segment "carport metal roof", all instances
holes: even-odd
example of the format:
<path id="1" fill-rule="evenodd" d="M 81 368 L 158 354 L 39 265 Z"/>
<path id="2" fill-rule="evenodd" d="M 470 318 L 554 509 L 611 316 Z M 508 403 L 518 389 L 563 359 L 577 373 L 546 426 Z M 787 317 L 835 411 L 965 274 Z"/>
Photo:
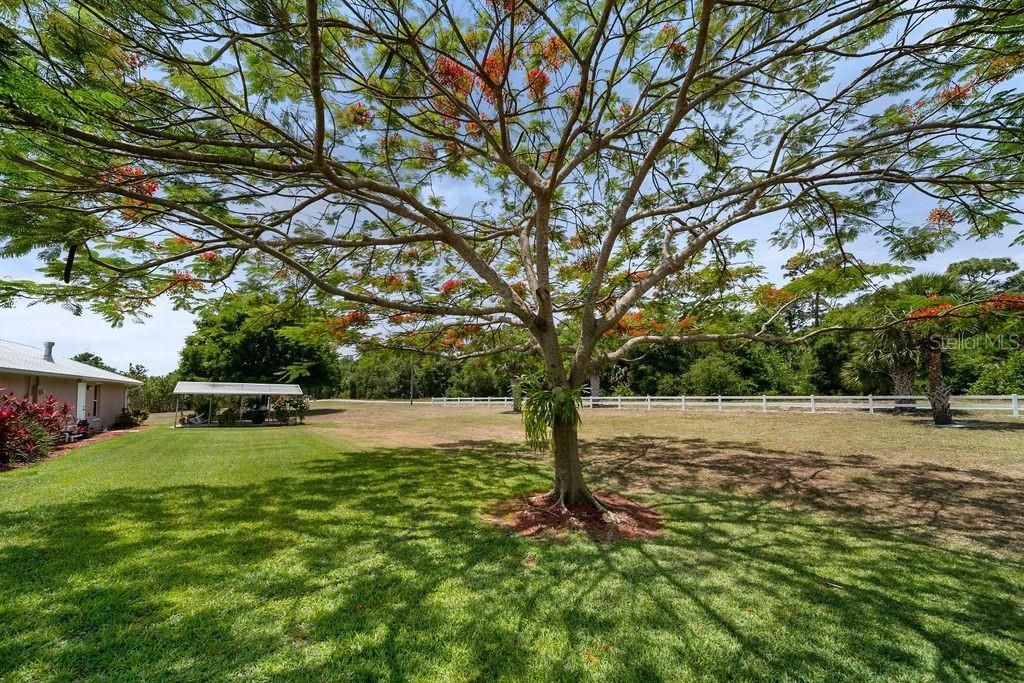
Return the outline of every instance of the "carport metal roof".
<path id="1" fill-rule="evenodd" d="M 195 382 L 179 381 L 175 387 L 173 394 L 178 395 L 229 395 L 240 396 L 277 395 L 303 395 L 301 387 L 297 384 L 251 383 L 223 382 Z"/>

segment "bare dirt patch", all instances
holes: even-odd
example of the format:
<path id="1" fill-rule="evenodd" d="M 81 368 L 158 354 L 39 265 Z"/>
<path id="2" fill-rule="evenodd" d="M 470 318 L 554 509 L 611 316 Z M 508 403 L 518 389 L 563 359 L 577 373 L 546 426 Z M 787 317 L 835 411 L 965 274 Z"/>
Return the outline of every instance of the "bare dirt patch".
<path id="1" fill-rule="evenodd" d="M 596 495 L 608 509 L 601 512 L 586 502 L 566 507 L 542 494 L 523 495 L 496 505 L 491 510 L 491 521 L 498 526 L 509 530 L 519 535 L 535 539 L 563 538 L 571 531 L 579 531 L 602 543 L 624 540 L 648 539 L 660 535 L 664 524 L 664 515 L 654 509 L 612 493 L 603 492 Z"/>

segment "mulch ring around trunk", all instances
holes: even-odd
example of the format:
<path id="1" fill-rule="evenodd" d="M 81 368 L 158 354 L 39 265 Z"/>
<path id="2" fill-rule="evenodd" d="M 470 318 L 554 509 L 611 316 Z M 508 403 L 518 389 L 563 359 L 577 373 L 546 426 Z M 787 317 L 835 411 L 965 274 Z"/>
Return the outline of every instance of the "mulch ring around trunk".
<path id="1" fill-rule="evenodd" d="M 492 523 L 519 535 L 539 540 L 564 539 L 572 531 L 582 531 L 598 542 L 605 543 L 621 540 L 649 539 L 660 535 L 664 525 L 664 514 L 614 493 L 602 492 L 595 495 L 608 510 L 603 513 L 586 501 L 565 508 L 542 494 L 528 494 L 498 503 L 491 508 L 488 518 Z"/>

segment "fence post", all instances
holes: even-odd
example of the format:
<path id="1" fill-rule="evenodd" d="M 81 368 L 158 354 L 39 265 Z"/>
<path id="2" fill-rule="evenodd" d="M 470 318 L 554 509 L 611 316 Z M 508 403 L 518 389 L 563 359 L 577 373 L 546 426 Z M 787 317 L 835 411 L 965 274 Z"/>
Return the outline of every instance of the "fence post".
<path id="1" fill-rule="evenodd" d="M 618 397 L 617 398 L 617 409 L 621 410 L 622 406 L 622 397 L 620 396 Z"/>
<path id="2" fill-rule="evenodd" d="M 1020 417 L 1019 398 L 1018 394 L 1012 394 L 1011 399 L 1012 413 L 1013 417 Z"/>
<path id="3" fill-rule="evenodd" d="M 814 413 L 816 412 L 815 396 L 813 394 L 811 395 L 810 396 L 810 400 L 811 412 Z"/>
<path id="4" fill-rule="evenodd" d="M 717 399 L 718 407 L 718 411 L 721 412 L 723 408 L 722 405 L 722 396 L 718 394 Z"/>
<path id="5" fill-rule="evenodd" d="M 684 394 L 682 397 L 681 395 L 681 411 L 685 413 L 686 407 L 686 398 Z"/>
<path id="6" fill-rule="evenodd" d="M 869 411 L 870 414 L 874 414 L 874 410 L 873 395 L 869 393 L 868 397 L 868 401 Z"/>
<path id="7" fill-rule="evenodd" d="M 649 412 L 651 409 L 651 399 L 650 395 L 646 395 L 646 408 Z"/>
<path id="8" fill-rule="evenodd" d="M 767 412 L 767 396 L 763 394 L 762 399 L 762 412 Z"/>

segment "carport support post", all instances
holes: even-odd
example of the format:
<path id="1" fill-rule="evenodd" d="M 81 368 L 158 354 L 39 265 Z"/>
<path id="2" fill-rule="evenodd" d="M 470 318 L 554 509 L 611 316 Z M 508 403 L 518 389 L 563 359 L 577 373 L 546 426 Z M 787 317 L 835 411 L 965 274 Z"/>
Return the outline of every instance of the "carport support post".
<path id="1" fill-rule="evenodd" d="M 180 397 L 176 397 L 175 406 L 174 420 L 172 424 L 172 428 L 173 428 L 178 426 L 178 418 L 180 401 Z"/>
<path id="2" fill-rule="evenodd" d="M 1020 417 L 1019 397 L 1018 394 L 1012 394 L 1011 399 L 1012 413 L 1013 417 Z"/>
<path id="3" fill-rule="evenodd" d="M 868 401 L 869 411 L 870 414 L 874 414 L 874 408 L 873 395 L 869 393 L 868 397 Z"/>
<path id="4" fill-rule="evenodd" d="M 209 401 L 208 416 L 208 424 L 212 424 L 212 405 L 213 399 L 211 394 Z"/>
<path id="5" fill-rule="evenodd" d="M 767 399 L 766 395 L 762 395 L 762 412 L 767 412 Z"/>

